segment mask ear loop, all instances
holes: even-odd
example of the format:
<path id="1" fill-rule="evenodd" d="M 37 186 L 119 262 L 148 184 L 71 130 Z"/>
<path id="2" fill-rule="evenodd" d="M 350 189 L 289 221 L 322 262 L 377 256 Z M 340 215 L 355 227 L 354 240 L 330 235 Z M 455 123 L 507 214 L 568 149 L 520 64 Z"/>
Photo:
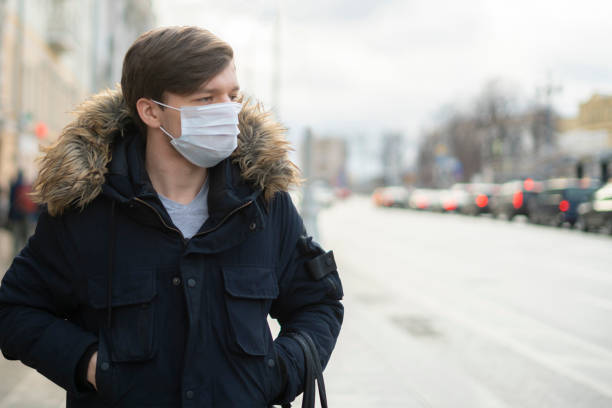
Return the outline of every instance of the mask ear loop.
<path id="1" fill-rule="evenodd" d="M 157 104 L 171 109 L 173 109 L 178 111 L 182 111 L 180 110 L 182 109 L 174 107 L 160 102 L 152 99 L 150 100 Z"/>
<path id="2" fill-rule="evenodd" d="M 171 140 L 175 140 L 176 138 L 172 136 L 169 132 L 164 129 L 163 126 L 160 126 L 160 130 L 162 130 L 162 132 L 166 134 Z"/>
<path id="3" fill-rule="evenodd" d="M 181 111 L 181 109 L 174 107 L 171 106 L 152 99 L 150 100 L 157 104 L 165 107 L 179 111 Z M 160 127 L 160 128 L 164 134 L 165 133 L 171 140 L 173 140 L 177 139 L 173 136 L 161 126 Z"/>

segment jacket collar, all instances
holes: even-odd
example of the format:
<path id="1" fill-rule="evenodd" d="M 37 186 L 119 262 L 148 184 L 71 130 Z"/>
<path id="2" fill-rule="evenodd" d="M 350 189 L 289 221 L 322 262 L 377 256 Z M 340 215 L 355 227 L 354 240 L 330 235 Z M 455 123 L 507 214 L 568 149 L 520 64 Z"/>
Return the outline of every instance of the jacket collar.
<path id="1" fill-rule="evenodd" d="M 82 209 L 102 193 L 120 202 L 125 202 L 136 197 L 145 197 L 154 194 L 144 166 L 144 139 L 139 136 L 120 89 L 103 91 L 83 103 L 76 111 L 76 119 L 64 128 L 56 143 L 44 150 L 39 175 L 33 187 L 33 197 L 38 203 L 46 205 L 50 215 L 58 215 L 69 208 Z M 210 170 L 211 184 L 209 203 L 212 221 L 223 218 L 232 208 L 260 195 L 267 202 L 278 192 L 287 190 L 300 182 L 298 168 L 287 158 L 290 147 L 285 137 L 285 129 L 257 104 L 245 101 L 239 116 L 239 128 L 238 147 L 231 156 Z"/>
<path id="2" fill-rule="evenodd" d="M 194 239 L 190 240 L 189 248 L 191 252 L 214 253 L 229 248 L 241 242 L 251 233 L 264 227 L 265 223 L 264 211 L 259 200 L 262 192 L 243 179 L 238 165 L 228 158 L 208 170 L 209 183 L 208 202 L 209 217 Z M 143 138 L 138 133 L 118 139 L 113 148 L 113 158 L 108 166 L 107 181 L 102 187 L 102 195 L 122 204 L 131 204 L 138 199 L 145 202 L 149 208 L 143 208 L 129 212 L 132 216 L 149 225 L 159 225 L 158 216 L 149 211 L 154 210 L 166 225 L 172 225 L 172 221 L 153 188 L 145 168 L 144 152 L 145 146 Z"/>

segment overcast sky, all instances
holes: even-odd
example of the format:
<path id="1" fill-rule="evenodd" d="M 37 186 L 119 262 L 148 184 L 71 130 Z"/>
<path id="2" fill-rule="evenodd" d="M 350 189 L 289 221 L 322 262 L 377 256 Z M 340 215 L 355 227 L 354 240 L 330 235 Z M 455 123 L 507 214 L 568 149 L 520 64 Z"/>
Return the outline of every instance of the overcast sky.
<path id="1" fill-rule="evenodd" d="M 234 46 L 242 89 L 269 105 L 274 101 L 272 90 L 275 15 L 278 6 L 280 10 L 281 77 L 280 118 L 295 131 L 309 125 L 319 133 L 374 134 L 389 130 L 403 131 L 409 138 L 416 138 L 422 128 L 429 126 L 442 107 L 451 103 L 466 107 L 488 80 L 502 78 L 523 101 L 535 100 L 537 88 L 545 85 L 550 74 L 553 84 L 563 88 L 553 99 L 554 105 L 564 115 L 575 115 L 579 103 L 588 99 L 593 92 L 612 93 L 612 23 L 612 0 L 308 0 L 201 0 L 157 1 L 158 25 L 197 25 L 211 30 Z"/>

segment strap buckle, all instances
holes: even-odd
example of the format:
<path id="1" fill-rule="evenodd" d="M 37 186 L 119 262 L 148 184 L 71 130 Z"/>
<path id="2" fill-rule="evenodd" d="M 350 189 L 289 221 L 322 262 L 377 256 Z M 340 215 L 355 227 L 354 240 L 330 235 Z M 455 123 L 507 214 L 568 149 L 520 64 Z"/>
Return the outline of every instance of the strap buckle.
<path id="1" fill-rule="evenodd" d="M 320 255 L 306 262 L 306 267 L 311 276 L 315 280 L 319 280 L 323 278 L 332 272 L 337 270 L 337 268 L 334 256 L 333 251 L 327 251 L 329 252 Z"/>

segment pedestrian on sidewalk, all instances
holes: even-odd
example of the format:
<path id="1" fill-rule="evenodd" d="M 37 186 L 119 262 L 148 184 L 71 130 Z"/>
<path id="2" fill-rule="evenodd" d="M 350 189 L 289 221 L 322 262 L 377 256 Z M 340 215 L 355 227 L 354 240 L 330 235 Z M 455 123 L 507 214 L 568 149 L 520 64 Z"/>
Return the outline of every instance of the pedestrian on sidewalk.
<path id="1" fill-rule="evenodd" d="M 32 184 L 26 181 L 22 169 L 18 169 L 15 179 L 11 182 L 9 194 L 8 226 L 13 240 L 13 256 L 16 256 L 19 251 L 25 246 L 27 240 L 34 230 L 39 212 L 39 207 L 33 200 L 31 196 L 32 188 Z"/>
<path id="2" fill-rule="evenodd" d="M 46 150 L 34 189 L 35 198 L 45 207 L 32 238 L 12 263 L 0 286 L 0 348 L 5 356 L 31 366 L 67 391 L 67 407 L 261 407 L 288 403 L 303 390 L 305 362 L 297 332 L 313 339 L 324 366 L 330 358 L 343 320 L 342 289 L 332 253 L 325 251 L 309 238 L 286 190 L 300 179 L 297 169 L 288 159 L 289 146 L 282 127 L 257 105 L 241 99 L 231 47 L 208 31 L 193 26 L 155 29 L 140 36 L 125 55 L 120 89 L 96 95 L 79 107 L 77 118 L 65 128 L 57 143 Z M 280 335 L 274 341 L 267 323 L 268 314 L 280 322 Z"/>

